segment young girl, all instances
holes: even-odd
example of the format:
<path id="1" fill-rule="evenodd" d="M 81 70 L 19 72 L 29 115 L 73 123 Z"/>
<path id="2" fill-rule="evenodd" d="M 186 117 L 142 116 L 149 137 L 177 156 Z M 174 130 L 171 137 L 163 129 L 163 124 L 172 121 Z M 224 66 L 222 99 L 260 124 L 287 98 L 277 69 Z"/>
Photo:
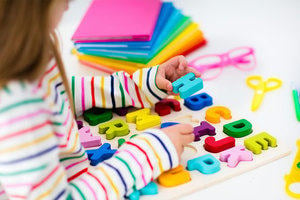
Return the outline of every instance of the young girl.
<path id="1" fill-rule="evenodd" d="M 177 166 L 184 146 L 194 140 L 193 129 L 191 125 L 179 125 L 159 130 L 148 130 L 130 140 L 121 147 L 113 157 L 95 166 L 90 166 L 85 150 L 80 143 L 74 113 L 78 116 L 88 109 L 94 107 L 112 108 L 130 106 L 141 108 L 151 106 L 168 95 L 163 91 L 172 92 L 171 82 L 185 74 L 192 71 L 198 76 L 197 72 L 188 68 L 185 60 L 182 56 L 176 57 L 159 66 L 138 71 L 131 76 L 123 72 L 119 72 L 107 77 L 72 77 L 71 87 L 68 85 L 60 56 L 57 50 L 54 30 L 68 4 L 68 0 L 0 0 L 0 7 L 0 176 L 0 199 L 120 199 L 131 194 L 133 190 L 140 189 L 159 176 L 162 172 Z"/>

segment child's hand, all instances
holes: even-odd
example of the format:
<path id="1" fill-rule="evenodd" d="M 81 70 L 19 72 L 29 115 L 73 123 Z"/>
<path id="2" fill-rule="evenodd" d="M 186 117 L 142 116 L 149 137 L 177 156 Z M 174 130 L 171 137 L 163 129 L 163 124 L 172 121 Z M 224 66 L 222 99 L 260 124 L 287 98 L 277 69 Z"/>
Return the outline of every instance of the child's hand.
<path id="1" fill-rule="evenodd" d="M 177 56 L 160 65 L 157 72 L 156 81 L 157 85 L 160 89 L 165 90 L 169 93 L 171 94 L 173 89 L 172 84 L 174 81 L 190 72 L 192 72 L 197 76 L 195 77 L 200 77 L 200 73 L 195 69 L 188 66 L 187 62 L 184 56 Z"/>
<path id="2" fill-rule="evenodd" d="M 193 127 L 189 124 L 177 124 L 179 125 L 175 125 L 165 128 L 161 129 L 170 139 L 174 145 L 176 149 L 179 160 L 180 160 L 181 155 L 183 152 L 185 144 L 186 145 L 194 141 Z"/>

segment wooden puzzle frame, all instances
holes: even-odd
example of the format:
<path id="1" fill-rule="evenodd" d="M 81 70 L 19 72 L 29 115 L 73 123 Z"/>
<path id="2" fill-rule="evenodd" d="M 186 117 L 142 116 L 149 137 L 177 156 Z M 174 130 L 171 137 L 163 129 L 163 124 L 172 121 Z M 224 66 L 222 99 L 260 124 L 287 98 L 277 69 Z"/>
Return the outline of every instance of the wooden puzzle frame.
<path id="1" fill-rule="evenodd" d="M 192 180 L 185 184 L 169 188 L 159 185 L 159 192 L 157 195 L 145 196 L 140 197 L 145 200 L 156 199 L 173 200 L 208 187 L 244 173 L 269 163 L 286 156 L 290 154 L 290 149 L 283 143 L 277 140 L 278 144 L 276 148 L 269 147 L 269 150 L 263 150 L 261 154 L 257 155 L 253 155 L 253 161 L 245 162 L 240 162 L 237 167 L 233 168 L 228 167 L 226 162 L 221 162 L 221 170 L 215 174 L 205 175 L 197 171 L 190 171 Z M 195 126 L 199 125 L 201 121 L 205 121 L 205 113 L 209 106 L 199 111 L 192 111 L 183 105 L 183 100 L 180 100 L 182 110 L 178 112 L 172 111 L 169 115 L 161 117 L 162 122 L 174 122 L 189 123 Z M 204 146 L 203 148 L 204 141 L 207 136 L 204 136 L 200 141 L 191 143 L 192 148 L 186 148 L 182 156 L 181 164 L 186 168 L 187 161 L 194 158 L 207 154 L 211 154 L 219 160 L 219 153 L 212 153 L 205 151 Z M 221 119 L 221 123 L 217 124 L 212 124 L 216 129 L 216 141 L 228 136 L 223 131 L 223 125 L 243 118 L 247 119 L 247 116 L 242 116 L 238 113 L 232 113 L 232 120 L 227 120 Z M 122 137 L 118 137 L 111 140 L 106 140 L 104 135 L 100 135 L 103 143 L 107 142 L 111 144 L 113 149 L 118 147 L 118 139 L 121 138 L 128 140 L 131 135 L 143 132 L 135 130 L 135 124 L 129 124 L 130 131 L 129 135 Z M 236 145 L 244 145 L 244 139 L 265 131 L 276 138 L 276 136 L 266 130 L 256 127 L 254 123 L 249 120 L 253 126 L 253 133 L 243 138 L 236 138 Z M 98 126 L 90 126 L 92 134 L 98 135 Z M 114 115 L 113 119 L 122 119 L 126 121 L 125 116 L 123 118 L 115 114 Z M 154 114 L 154 108 L 150 112 Z M 130 112 L 136 109 L 130 109 L 129 112 Z M 160 127 L 152 127 L 156 129 Z M 194 149 L 198 149 L 196 153 Z"/>

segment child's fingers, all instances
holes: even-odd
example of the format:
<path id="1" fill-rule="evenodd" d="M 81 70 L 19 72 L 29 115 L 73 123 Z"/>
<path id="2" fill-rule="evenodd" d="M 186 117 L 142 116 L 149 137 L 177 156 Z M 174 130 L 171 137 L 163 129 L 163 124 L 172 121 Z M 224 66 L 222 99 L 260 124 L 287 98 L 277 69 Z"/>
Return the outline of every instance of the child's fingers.
<path id="1" fill-rule="evenodd" d="M 183 145 L 189 144 L 193 142 L 194 142 L 195 137 L 194 134 L 190 134 L 188 135 L 182 135 L 182 139 Z"/>
<path id="2" fill-rule="evenodd" d="M 187 135 L 192 134 L 194 129 L 192 125 L 188 124 L 180 124 L 178 125 L 177 125 L 179 130 L 182 135 Z"/>
<path id="3" fill-rule="evenodd" d="M 180 66 L 180 64 L 184 62 L 185 58 L 184 56 L 180 55 L 181 56 L 176 56 L 170 59 L 161 65 L 161 66 L 170 68 L 174 68 L 174 69 Z"/>
<path id="4" fill-rule="evenodd" d="M 178 55 L 180 56 L 176 56 L 165 62 L 163 65 L 168 67 L 168 69 L 174 69 L 174 70 L 178 69 L 180 71 L 185 71 L 185 69 L 187 66 L 187 62 L 184 56 L 182 55 Z"/>
<path id="5" fill-rule="evenodd" d="M 170 95 L 174 95 L 172 96 L 176 95 L 173 91 L 170 91 L 166 92 Z"/>
<path id="6" fill-rule="evenodd" d="M 165 90 L 168 92 L 171 92 L 173 88 L 172 83 L 168 80 L 162 77 L 158 77 L 157 80 L 157 85 L 160 89 Z"/>
<path id="7" fill-rule="evenodd" d="M 170 131 L 174 131 L 180 133 L 180 135 L 187 135 L 192 134 L 194 129 L 192 125 L 188 124 L 178 124 L 171 126 L 164 129 L 170 129 Z"/>
<path id="8" fill-rule="evenodd" d="M 188 65 L 187 61 L 184 56 L 180 55 L 182 56 L 178 56 L 179 70 L 183 70 L 182 71 L 186 69 Z"/>
<path id="9" fill-rule="evenodd" d="M 190 68 L 189 66 L 188 71 L 194 73 L 196 77 L 201 77 L 201 73 L 197 70 L 191 67 Z"/>

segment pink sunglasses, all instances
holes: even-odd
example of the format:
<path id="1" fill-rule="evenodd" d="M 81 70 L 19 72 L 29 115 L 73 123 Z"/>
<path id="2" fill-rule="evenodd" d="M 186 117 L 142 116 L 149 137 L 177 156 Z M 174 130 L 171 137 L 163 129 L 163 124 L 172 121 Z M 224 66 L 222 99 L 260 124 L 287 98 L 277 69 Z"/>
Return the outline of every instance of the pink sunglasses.
<path id="1" fill-rule="evenodd" d="M 200 77 L 204 80 L 212 80 L 218 77 L 222 72 L 224 67 L 231 66 L 233 66 L 243 71 L 248 71 L 254 69 L 256 66 L 256 60 L 254 52 L 254 49 L 250 47 L 239 47 L 226 52 L 228 53 L 220 54 L 212 54 L 200 56 L 193 60 L 189 63 L 189 66 L 194 68 L 200 72 L 202 76 Z"/>

